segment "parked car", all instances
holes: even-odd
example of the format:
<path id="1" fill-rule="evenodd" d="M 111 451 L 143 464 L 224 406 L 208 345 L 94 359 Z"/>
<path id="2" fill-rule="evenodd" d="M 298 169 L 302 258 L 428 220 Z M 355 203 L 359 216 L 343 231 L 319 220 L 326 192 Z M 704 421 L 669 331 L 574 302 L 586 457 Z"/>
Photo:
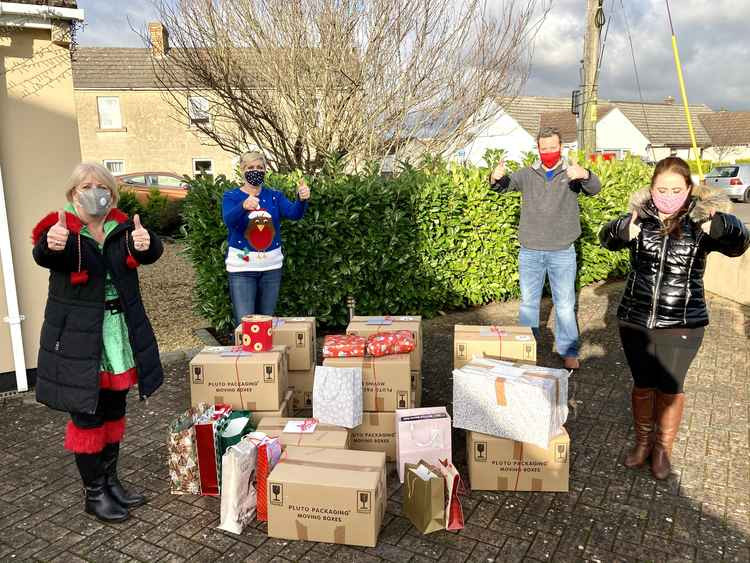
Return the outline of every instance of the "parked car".
<path id="1" fill-rule="evenodd" d="M 710 187 L 719 188 L 724 190 L 730 198 L 750 203 L 750 164 L 736 164 L 734 165 L 724 165 L 713 168 L 705 177 L 705 183 Z"/>
<path id="2" fill-rule="evenodd" d="M 147 200 L 149 193 L 153 188 L 157 188 L 161 194 L 165 196 L 169 199 L 182 199 L 187 195 L 188 189 L 188 185 L 185 178 L 177 174 L 169 172 L 140 172 L 116 176 L 119 188 L 133 191 L 140 202 L 145 204 Z"/>

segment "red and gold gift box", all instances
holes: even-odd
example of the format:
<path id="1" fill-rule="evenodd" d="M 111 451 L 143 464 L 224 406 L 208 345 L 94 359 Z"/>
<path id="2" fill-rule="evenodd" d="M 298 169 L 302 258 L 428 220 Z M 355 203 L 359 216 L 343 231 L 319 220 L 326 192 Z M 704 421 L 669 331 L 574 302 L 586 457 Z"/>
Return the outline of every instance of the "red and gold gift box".
<path id="1" fill-rule="evenodd" d="M 273 320 L 271 316 L 259 315 L 250 315 L 242 317 L 242 347 L 243 351 L 252 352 L 261 352 L 270 351 L 273 346 Z"/>
<path id="2" fill-rule="evenodd" d="M 398 330 L 400 331 L 378 333 L 368 336 L 367 341 L 367 354 L 378 357 L 388 355 L 407 354 L 413 351 L 415 347 L 415 342 L 411 332 L 407 330 Z"/>

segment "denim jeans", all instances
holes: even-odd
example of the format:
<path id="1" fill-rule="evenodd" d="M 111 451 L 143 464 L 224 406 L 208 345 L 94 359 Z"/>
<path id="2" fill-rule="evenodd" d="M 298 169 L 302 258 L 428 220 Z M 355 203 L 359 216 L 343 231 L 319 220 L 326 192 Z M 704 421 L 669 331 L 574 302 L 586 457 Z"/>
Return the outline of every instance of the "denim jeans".
<path id="1" fill-rule="evenodd" d="M 235 324 L 236 327 L 240 322 L 243 316 L 253 314 L 270 315 L 274 314 L 280 288 L 282 276 L 282 268 L 272 270 L 261 271 L 229 272 L 229 286 Z"/>
<path id="2" fill-rule="evenodd" d="M 519 321 L 522 326 L 530 326 L 538 334 L 541 300 L 545 276 L 549 277 L 555 312 L 555 343 L 558 354 L 564 357 L 578 357 L 578 330 L 575 307 L 576 303 L 575 283 L 577 266 L 575 249 L 572 245 L 566 249 L 555 251 L 536 250 L 521 248 L 519 258 L 519 269 L 521 294 L 520 317 Z"/>

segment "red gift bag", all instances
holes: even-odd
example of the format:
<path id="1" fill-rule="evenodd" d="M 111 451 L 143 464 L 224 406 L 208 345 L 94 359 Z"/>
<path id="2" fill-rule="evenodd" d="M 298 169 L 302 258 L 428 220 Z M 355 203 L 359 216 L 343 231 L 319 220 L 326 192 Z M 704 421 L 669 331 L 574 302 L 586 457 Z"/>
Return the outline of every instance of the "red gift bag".
<path id="1" fill-rule="evenodd" d="M 201 489 L 201 496 L 218 496 L 220 492 L 220 478 L 217 461 L 218 445 L 216 431 L 218 423 L 231 414 L 231 407 L 227 405 L 216 405 L 209 419 L 198 422 L 194 425 L 197 451 L 197 457 Z"/>
<path id="2" fill-rule="evenodd" d="M 464 517 L 461 503 L 458 495 L 466 493 L 459 473 L 453 465 L 447 460 L 439 460 L 439 468 L 445 480 L 446 486 L 446 520 L 445 529 L 451 531 L 459 530 L 464 528 Z"/>
<path id="3" fill-rule="evenodd" d="M 266 438 L 261 441 L 258 447 L 256 467 L 256 518 L 260 521 L 267 521 L 268 517 L 267 508 L 267 481 L 269 475 L 281 456 L 281 445 L 278 438 Z"/>

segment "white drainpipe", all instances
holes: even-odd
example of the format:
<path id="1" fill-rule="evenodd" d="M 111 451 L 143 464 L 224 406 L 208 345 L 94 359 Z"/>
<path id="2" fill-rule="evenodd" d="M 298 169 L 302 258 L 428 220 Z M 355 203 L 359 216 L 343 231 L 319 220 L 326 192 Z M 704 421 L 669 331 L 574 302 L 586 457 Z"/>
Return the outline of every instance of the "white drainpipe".
<path id="1" fill-rule="evenodd" d="M 11 345 L 14 361 L 16 380 L 16 391 L 23 392 L 28 391 L 28 385 L 22 335 L 21 322 L 26 318 L 19 314 L 18 298 L 16 288 L 9 228 L 2 174 L 2 170 L 0 167 L 0 261 L 2 268 L 8 316 L 3 318 L 3 322 L 10 324 Z"/>

